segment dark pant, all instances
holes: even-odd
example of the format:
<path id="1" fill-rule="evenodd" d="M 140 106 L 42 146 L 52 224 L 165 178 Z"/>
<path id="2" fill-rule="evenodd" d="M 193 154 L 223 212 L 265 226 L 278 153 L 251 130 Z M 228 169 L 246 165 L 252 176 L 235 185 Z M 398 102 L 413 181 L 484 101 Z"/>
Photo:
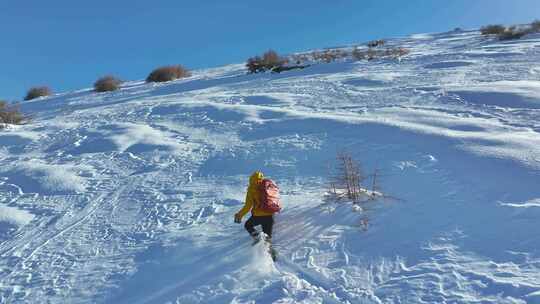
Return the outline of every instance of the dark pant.
<path id="1" fill-rule="evenodd" d="M 263 232 L 271 238 L 272 237 L 272 233 L 274 221 L 274 219 L 272 215 L 268 216 L 254 216 L 252 215 L 246 222 L 244 226 L 247 231 L 252 235 L 256 234 L 255 226 L 261 225 L 262 227 Z"/>

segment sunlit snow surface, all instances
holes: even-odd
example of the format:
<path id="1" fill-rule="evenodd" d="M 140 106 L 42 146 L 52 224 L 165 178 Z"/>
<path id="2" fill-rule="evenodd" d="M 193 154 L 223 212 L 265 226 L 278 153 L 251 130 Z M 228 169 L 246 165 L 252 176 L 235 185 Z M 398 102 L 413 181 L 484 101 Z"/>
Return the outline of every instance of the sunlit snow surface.
<path id="1" fill-rule="evenodd" d="M 164 84 L 126 83 L 119 92 L 95 93 L 87 89 L 23 103 L 23 110 L 35 115 L 33 124 L 0 130 L 0 303 L 540 303 L 540 65 L 540 35 L 503 43 L 471 31 L 421 35 L 388 41 L 388 45 L 408 47 L 413 52 L 399 62 L 392 60 L 322 64 L 280 74 L 246 75 L 242 64 L 194 72 L 192 77 Z M 281 188 L 285 209 L 276 219 L 274 245 L 280 255 L 275 265 L 260 247 L 252 247 L 249 235 L 231 220 L 242 204 L 249 174 L 258 168 L 275 180 Z M 329 163 L 344 149 L 361 161 L 366 174 L 378 168 L 381 191 L 398 199 L 372 200 L 355 209 L 349 204 L 324 201 Z"/>

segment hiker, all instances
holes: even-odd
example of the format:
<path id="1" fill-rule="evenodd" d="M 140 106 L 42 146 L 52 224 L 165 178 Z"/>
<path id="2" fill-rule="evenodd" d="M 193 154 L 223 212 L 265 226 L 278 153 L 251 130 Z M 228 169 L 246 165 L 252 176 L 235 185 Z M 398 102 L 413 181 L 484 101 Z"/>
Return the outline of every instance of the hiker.
<path id="1" fill-rule="evenodd" d="M 244 226 L 250 235 L 257 241 L 259 233 L 253 227 L 260 225 L 262 226 L 262 231 L 266 234 L 268 243 L 271 241 L 274 219 L 273 215 L 275 212 L 279 212 L 280 208 L 278 189 L 272 181 L 268 179 L 264 179 L 263 172 L 257 171 L 250 176 L 244 207 L 234 215 L 234 219 L 235 223 L 241 223 L 243 217 L 247 212 L 251 210 L 252 215 L 246 222 Z M 265 202 L 260 201 L 265 199 Z"/>

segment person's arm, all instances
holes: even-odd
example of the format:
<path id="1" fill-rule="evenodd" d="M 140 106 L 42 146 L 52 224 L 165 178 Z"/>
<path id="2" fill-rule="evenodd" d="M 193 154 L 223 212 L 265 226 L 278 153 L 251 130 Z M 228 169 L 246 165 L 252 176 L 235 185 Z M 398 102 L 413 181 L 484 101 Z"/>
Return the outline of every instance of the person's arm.
<path id="1" fill-rule="evenodd" d="M 246 196 L 245 203 L 243 207 L 240 211 L 235 214 L 235 219 L 238 219 L 240 222 L 244 215 L 250 211 L 253 206 L 252 190 L 251 192 L 249 188 L 246 194 Z"/>

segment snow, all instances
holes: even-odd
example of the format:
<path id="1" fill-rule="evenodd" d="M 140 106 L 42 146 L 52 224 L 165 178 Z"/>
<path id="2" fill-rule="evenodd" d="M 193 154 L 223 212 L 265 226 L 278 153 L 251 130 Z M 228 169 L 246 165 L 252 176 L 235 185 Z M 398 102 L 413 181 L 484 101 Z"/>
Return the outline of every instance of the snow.
<path id="1" fill-rule="evenodd" d="M 18 226 L 22 226 L 28 224 L 35 216 L 24 210 L 20 210 L 16 208 L 7 206 L 0 205 L 0 222 L 4 222 Z"/>
<path id="2" fill-rule="evenodd" d="M 400 61 L 386 59 L 367 62 L 342 61 L 276 74 L 247 75 L 242 63 L 194 72 L 189 78 L 158 84 L 130 81 L 117 92 L 95 93 L 86 88 L 22 103 L 22 109 L 35 115 L 32 123 L 0 130 L 0 303 L 502 303 L 536 303 L 540 301 L 540 240 L 537 235 L 540 212 L 540 83 L 539 75 L 540 41 L 534 34 L 508 43 L 480 36 L 477 31 L 423 34 L 387 40 L 388 47 L 408 47 L 412 52 Z M 279 184 L 285 207 L 276 218 L 273 243 L 280 256 L 275 264 L 262 245 L 251 247 L 251 238 L 232 218 L 242 205 L 249 175 L 255 170 L 261 170 Z M 368 178 L 363 202 L 356 204 L 329 193 L 328 167 L 343 150 L 358 158 Z M 378 192 L 371 192 L 369 174 L 378 169 Z"/>
<path id="3" fill-rule="evenodd" d="M 163 147 L 178 152 L 184 150 L 184 147 L 173 138 L 170 137 L 166 132 L 162 132 L 146 125 L 140 124 L 134 124 L 124 123 L 112 127 L 113 131 L 109 138 L 118 147 L 118 151 L 123 152 L 139 144 L 139 149 L 146 149 L 151 150 L 158 147 Z"/>
<path id="4" fill-rule="evenodd" d="M 85 166 L 59 165 L 51 165 L 35 159 L 29 159 L 17 166 L 11 171 L 3 172 L 8 176 L 9 180 L 17 180 L 17 184 L 26 192 L 39 192 L 43 193 L 52 192 L 85 192 L 84 179 L 77 174 L 77 171 L 91 170 L 91 168 Z"/>
<path id="5" fill-rule="evenodd" d="M 517 203 L 501 203 L 501 206 L 505 206 L 517 208 L 527 208 L 540 207 L 540 198 L 536 199 L 533 199 L 528 201 Z"/>
<path id="6" fill-rule="evenodd" d="M 274 264 L 268 252 L 268 248 L 264 242 L 260 242 L 253 246 L 251 250 L 249 258 L 250 260 L 247 264 L 247 269 L 244 274 L 245 274 L 244 280 L 247 281 L 254 279 L 252 278 L 263 279 L 266 277 L 270 277 L 273 275 L 278 275 L 279 273 Z"/>

